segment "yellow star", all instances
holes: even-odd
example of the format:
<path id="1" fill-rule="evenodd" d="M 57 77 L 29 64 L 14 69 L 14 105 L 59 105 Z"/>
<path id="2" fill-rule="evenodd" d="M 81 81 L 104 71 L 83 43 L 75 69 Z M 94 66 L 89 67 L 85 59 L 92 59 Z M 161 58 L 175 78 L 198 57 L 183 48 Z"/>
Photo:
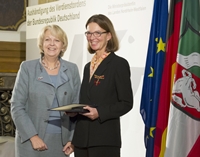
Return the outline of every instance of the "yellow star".
<path id="1" fill-rule="evenodd" d="M 157 43 L 157 53 L 159 53 L 161 51 L 165 52 L 165 45 L 167 45 L 163 42 L 162 38 L 159 39 L 159 43 L 158 40 L 158 38 L 155 39 L 155 40 Z"/>
<path id="2" fill-rule="evenodd" d="M 151 72 L 148 76 L 149 77 L 153 77 L 154 75 L 154 69 L 151 67 L 150 66 Z"/>
<path id="3" fill-rule="evenodd" d="M 153 134 L 154 129 L 155 131 L 155 127 L 151 127 L 150 129 L 150 133 L 149 133 L 151 137 L 154 137 Z"/>

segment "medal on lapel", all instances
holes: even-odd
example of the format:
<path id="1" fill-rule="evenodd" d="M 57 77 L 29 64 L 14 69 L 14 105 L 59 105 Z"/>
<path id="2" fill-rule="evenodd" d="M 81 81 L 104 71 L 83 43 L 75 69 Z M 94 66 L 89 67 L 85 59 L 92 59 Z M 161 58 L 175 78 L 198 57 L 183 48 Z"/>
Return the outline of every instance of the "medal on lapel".
<path id="1" fill-rule="evenodd" d="M 99 75 L 94 75 L 94 77 L 96 80 L 95 79 L 94 83 L 97 87 L 100 83 L 100 80 L 103 80 L 104 79 L 104 75 L 98 76 Z"/>

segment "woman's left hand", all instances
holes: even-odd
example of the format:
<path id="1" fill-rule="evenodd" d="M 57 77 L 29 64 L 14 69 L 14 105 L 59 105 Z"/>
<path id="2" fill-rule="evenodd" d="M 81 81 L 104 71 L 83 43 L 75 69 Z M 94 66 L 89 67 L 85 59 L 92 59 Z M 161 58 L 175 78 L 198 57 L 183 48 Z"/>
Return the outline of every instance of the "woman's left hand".
<path id="1" fill-rule="evenodd" d="M 99 116 L 97 109 L 93 107 L 87 106 L 86 106 L 82 108 L 86 109 L 90 111 L 86 113 L 79 113 L 93 120 L 97 119 Z"/>
<path id="2" fill-rule="evenodd" d="M 74 148 L 73 144 L 70 143 L 72 142 L 69 142 L 64 146 L 63 151 L 66 155 L 69 155 L 74 152 Z"/>

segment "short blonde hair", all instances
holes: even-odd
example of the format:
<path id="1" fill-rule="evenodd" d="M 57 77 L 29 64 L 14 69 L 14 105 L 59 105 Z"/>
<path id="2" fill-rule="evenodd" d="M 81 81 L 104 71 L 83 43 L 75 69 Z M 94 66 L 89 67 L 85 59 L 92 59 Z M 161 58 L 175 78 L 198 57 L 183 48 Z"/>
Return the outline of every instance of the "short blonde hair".
<path id="1" fill-rule="evenodd" d="M 39 34 L 38 37 L 37 45 L 40 50 L 40 54 L 43 56 L 44 55 L 43 48 L 44 36 L 46 31 L 49 30 L 53 36 L 54 36 L 60 40 L 62 43 L 63 41 L 63 51 L 60 52 L 59 57 L 62 57 L 63 56 L 65 51 L 66 51 L 68 45 L 68 41 L 66 33 L 63 31 L 64 30 L 57 25 L 53 24 L 52 25 L 48 25 L 43 28 Z"/>

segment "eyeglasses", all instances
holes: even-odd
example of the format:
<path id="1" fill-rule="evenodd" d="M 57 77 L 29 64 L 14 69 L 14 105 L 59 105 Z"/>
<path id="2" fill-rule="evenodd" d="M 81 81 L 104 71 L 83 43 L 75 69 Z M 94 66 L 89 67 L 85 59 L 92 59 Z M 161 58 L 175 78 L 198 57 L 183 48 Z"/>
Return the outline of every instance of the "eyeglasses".
<path id="1" fill-rule="evenodd" d="M 99 37 L 103 34 L 108 32 L 104 31 L 106 32 L 99 32 L 97 31 L 92 33 L 90 32 L 85 32 L 86 37 L 89 38 L 93 35 L 95 37 Z"/>

